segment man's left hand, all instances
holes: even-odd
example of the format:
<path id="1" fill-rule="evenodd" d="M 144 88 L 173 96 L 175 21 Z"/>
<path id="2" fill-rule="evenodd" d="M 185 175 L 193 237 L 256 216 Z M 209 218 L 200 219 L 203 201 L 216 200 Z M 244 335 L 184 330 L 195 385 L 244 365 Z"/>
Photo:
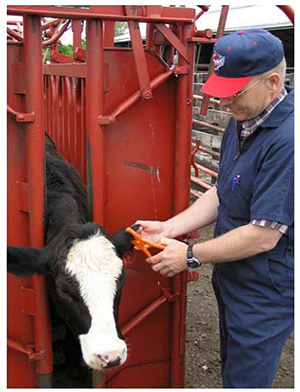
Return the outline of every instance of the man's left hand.
<path id="1" fill-rule="evenodd" d="M 152 269 L 156 272 L 158 272 L 162 275 L 167 277 L 171 277 L 180 272 L 187 269 L 186 256 L 187 258 L 187 245 L 184 243 L 173 239 L 163 238 L 159 242 L 167 246 L 164 250 L 154 256 L 145 260 L 150 264 Z"/>

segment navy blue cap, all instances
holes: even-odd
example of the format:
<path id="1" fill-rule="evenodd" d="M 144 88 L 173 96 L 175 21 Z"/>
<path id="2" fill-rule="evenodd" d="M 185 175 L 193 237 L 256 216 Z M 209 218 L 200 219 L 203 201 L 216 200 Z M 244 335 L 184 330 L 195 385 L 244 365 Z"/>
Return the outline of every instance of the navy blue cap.
<path id="1" fill-rule="evenodd" d="M 208 80 L 202 88 L 201 92 L 218 97 L 228 97 L 236 93 L 240 90 L 250 81 L 253 76 L 261 74 L 277 66 L 282 60 L 284 56 L 284 51 L 282 43 L 278 38 L 266 30 L 262 29 L 250 29 L 248 30 L 238 31 L 221 37 L 217 41 L 214 47 L 213 60 L 214 71 Z"/>

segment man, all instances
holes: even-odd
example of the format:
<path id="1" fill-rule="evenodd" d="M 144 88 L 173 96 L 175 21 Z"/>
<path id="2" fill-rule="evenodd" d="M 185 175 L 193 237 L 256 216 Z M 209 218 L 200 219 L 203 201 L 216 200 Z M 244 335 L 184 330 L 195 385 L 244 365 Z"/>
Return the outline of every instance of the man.
<path id="1" fill-rule="evenodd" d="M 223 386 L 245 388 L 271 387 L 283 347 L 293 328 L 293 182 L 294 178 L 293 161 L 293 90 L 284 87 L 285 61 L 282 43 L 273 35 L 262 29 L 251 29 L 230 34 L 220 38 L 215 45 L 213 58 L 214 72 L 203 87 L 202 92 L 219 98 L 221 105 L 230 109 L 232 117 L 227 127 L 222 141 L 220 165 L 217 185 L 207 192 L 184 212 L 164 222 L 138 221 L 142 226 L 140 234 L 155 241 L 159 241 L 167 245 L 165 250 L 146 260 L 153 270 L 169 277 L 190 267 L 198 266 L 202 263 L 214 262 L 213 285 L 219 308 L 220 344 Z M 178 236 L 208 225 L 216 221 L 214 239 L 191 246 L 173 239 Z"/>

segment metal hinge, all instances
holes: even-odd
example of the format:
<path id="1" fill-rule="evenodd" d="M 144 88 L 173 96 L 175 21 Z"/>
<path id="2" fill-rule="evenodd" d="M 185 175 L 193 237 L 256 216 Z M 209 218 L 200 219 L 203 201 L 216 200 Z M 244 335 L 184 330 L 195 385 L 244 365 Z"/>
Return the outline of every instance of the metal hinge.
<path id="1" fill-rule="evenodd" d="M 8 338 L 7 341 L 7 348 L 11 350 L 18 351 L 16 352 L 22 353 L 28 356 L 29 361 L 39 361 L 45 359 L 46 356 L 44 351 L 42 350 L 38 352 L 35 351 L 35 346 L 33 345 L 24 345 L 20 343 Z"/>
<path id="2" fill-rule="evenodd" d="M 172 294 L 168 288 L 162 288 L 163 294 L 165 297 L 167 301 L 168 302 L 172 302 L 176 301 L 180 299 L 181 294 L 177 292 L 173 293 Z"/>
<path id="3" fill-rule="evenodd" d="M 12 115 L 15 116 L 16 121 L 19 122 L 34 122 L 35 118 L 35 112 L 33 111 L 29 113 L 19 112 L 15 110 L 8 104 L 7 105 L 7 112 Z"/>
<path id="4" fill-rule="evenodd" d="M 179 66 L 174 69 L 174 73 L 176 76 L 181 75 L 185 75 L 189 73 L 189 71 L 188 67 L 184 66 Z"/>

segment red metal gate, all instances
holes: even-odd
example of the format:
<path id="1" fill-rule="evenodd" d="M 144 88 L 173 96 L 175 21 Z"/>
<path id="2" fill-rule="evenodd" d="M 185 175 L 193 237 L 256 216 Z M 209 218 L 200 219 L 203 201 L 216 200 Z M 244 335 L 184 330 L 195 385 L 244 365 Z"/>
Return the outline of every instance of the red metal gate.
<path id="1" fill-rule="evenodd" d="M 98 107 L 93 114 L 96 118 L 96 134 L 91 136 L 92 124 L 87 123 L 91 161 L 94 153 L 95 162 L 92 171 L 92 178 L 87 179 L 90 191 L 94 185 L 94 217 L 99 215 L 98 221 L 111 232 L 128 225 L 140 217 L 144 218 L 165 219 L 173 214 L 173 187 L 175 150 L 176 114 L 174 110 L 166 111 L 166 107 L 176 108 L 176 81 L 174 77 L 167 80 L 153 91 L 154 99 L 150 101 L 139 101 L 127 111 L 117 117 L 115 122 L 103 126 L 103 133 L 99 135 Z M 120 310 L 120 322 L 125 338 L 129 341 L 130 353 L 126 365 L 106 372 L 105 381 L 106 386 L 120 387 L 124 386 L 151 387 L 169 386 L 172 339 L 174 329 L 180 325 L 181 313 L 172 316 L 172 307 L 181 300 L 181 287 L 173 294 L 171 279 L 164 280 L 152 272 L 143 260 L 143 256 L 136 254 L 133 260 L 127 260 L 127 282 L 124 289 Z M 106 93 L 103 112 L 105 117 L 139 89 L 138 81 L 135 75 L 135 65 L 132 51 L 125 49 L 104 49 L 104 56 Z M 46 129 L 59 145 L 62 153 L 80 168 L 85 161 L 86 153 L 80 156 L 80 162 L 76 162 L 76 154 L 72 155 L 60 140 L 68 140 L 68 136 L 73 130 L 59 124 L 61 118 L 57 117 L 58 121 Z M 64 105 L 65 118 L 74 116 L 73 105 L 66 95 L 61 94 L 52 96 L 50 92 L 58 90 L 53 87 L 51 91 L 46 90 L 49 106 Z M 166 67 L 156 58 L 146 53 L 146 59 L 151 81 L 166 73 Z M 46 87 L 51 77 L 62 93 L 64 84 L 71 84 L 71 70 L 66 68 L 67 76 L 49 75 L 57 70 L 48 65 Z M 76 86 L 84 96 L 86 91 L 81 89 L 84 77 L 73 80 L 73 100 L 77 94 Z M 66 145 L 72 150 L 76 145 L 76 135 L 73 142 Z M 89 109 L 90 101 L 87 90 L 86 105 Z M 85 81 L 88 89 L 88 73 Z M 46 119 L 51 113 L 46 110 Z M 180 349 L 184 356 L 184 346 Z M 86 118 L 92 118 L 91 112 Z M 185 335 L 183 331 L 182 335 L 183 343 Z M 175 354 L 179 355 L 178 347 Z"/>
<path id="2" fill-rule="evenodd" d="M 30 31 L 23 41 L 9 44 L 8 68 L 10 72 L 9 93 L 10 112 L 34 112 L 30 123 L 20 123 L 20 114 L 9 118 L 9 200 L 15 200 L 17 193 L 21 195 L 21 204 L 39 189 L 42 193 L 38 201 L 40 229 L 39 244 L 24 235 L 32 224 L 33 206 L 21 212 L 19 205 L 9 205 L 9 221 L 14 221 L 19 229 L 9 231 L 9 244 L 42 246 L 43 178 L 31 185 L 26 173 L 31 173 L 30 162 L 43 169 L 43 130 L 48 131 L 57 144 L 60 152 L 77 168 L 87 182 L 93 219 L 112 232 L 143 218 L 163 220 L 184 209 L 189 202 L 189 168 L 192 92 L 193 46 L 186 41 L 193 33 L 194 10 L 169 8 L 157 7 L 117 7 L 92 7 L 87 10 L 69 10 L 53 7 L 9 7 L 9 13 L 25 14 L 24 30 L 27 20 Z M 123 366 L 107 371 L 101 386 L 112 387 L 184 387 L 184 379 L 186 290 L 187 274 L 183 273 L 169 280 L 154 273 L 145 263 L 142 255 L 136 253 L 132 259 L 126 261 L 127 278 L 120 309 L 120 325 L 130 348 L 129 358 Z M 10 277 L 9 288 L 9 338 L 11 343 L 9 347 L 9 386 L 31 386 L 44 385 L 35 375 L 51 374 L 52 369 L 50 332 L 45 338 L 48 351 L 39 352 L 34 334 L 39 330 L 49 330 L 49 322 L 44 316 L 42 326 L 36 327 L 35 323 L 39 316 L 33 301 L 38 295 L 32 282 Z M 56 54 L 56 62 L 44 66 L 44 124 L 41 108 L 41 84 L 35 107 L 26 106 L 35 81 L 26 77 L 20 105 L 14 102 L 16 92 L 12 87 L 20 84 L 21 75 L 17 72 L 26 68 L 25 57 L 41 65 L 41 39 L 34 52 L 26 52 L 25 41 L 31 42 L 33 34 L 41 34 L 40 19 L 41 15 L 79 19 L 87 17 L 86 28 L 87 50 L 75 49 L 77 60 L 70 59 L 70 63 L 59 63 L 62 57 Z M 113 48 L 112 20 L 128 20 L 133 49 Z M 160 45 L 172 44 L 179 53 L 178 67 L 172 69 L 160 56 Z M 138 19 L 149 22 L 145 51 L 137 24 Z M 23 320 L 17 319 L 27 313 L 29 323 L 26 342 L 24 337 Z M 36 362 L 29 362 L 30 354 L 24 355 L 24 347 L 29 350 L 28 345 L 34 349 Z M 26 149 L 26 138 L 29 144 L 31 127 L 37 140 L 32 141 L 32 150 Z M 39 369 L 39 363 L 47 359 L 47 369 Z M 42 69 L 33 71 L 36 78 L 42 77 Z M 21 297 L 20 304 L 16 305 L 15 297 Z M 20 171 L 25 171 L 24 179 L 19 177 Z M 172 23 L 172 30 L 164 24 Z M 37 114 L 41 117 L 37 128 Z M 79 62 L 79 52 L 84 62 Z M 28 161 L 28 168 L 23 162 Z"/>
<path id="3" fill-rule="evenodd" d="M 195 32 L 195 9 L 154 6 L 93 6 L 80 9 L 34 6 L 8 6 L 9 14 L 24 15 L 23 35 L 9 28 L 10 36 L 15 40 L 8 44 L 8 198 L 8 245 L 29 245 L 39 247 L 43 245 L 42 221 L 44 206 L 43 174 L 44 158 L 44 130 L 53 137 L 60 151 L 80 172 L 88 186 L 91 218 L 112 232 L 131 224 L 137 219 L 153 219 L 164 220 L 186 208 L 189 202 L 190 142 L 194 50 L 193 42 L 214 42 L 204 32 Z M 136 253 L 132 259 L 125 260 L 127 278 L 120 309 L 120 322 L 123 333 L 129 345 L 129 357 L 124 365 L 107 371 L 100 385 L 107 387 L 184 387 L 186 300 L 187 272 L 182 273 L 171 279 L 162 277 L 151 270 L 141 254 Z M 8 276 L 8 386 L 13 387 L 51 386 L 52 360 L 52 345 L 45 283 L 42 278 L 22 279 Z M 50 64 L 42 64 L 42 45 L 52 45 L 70 24 L 74 33 L 74 58 L 66 58 L 53 49 Z M 113 42 L 113 27 L 116 20 L 127 21 L 131 36 L 132 48 L 115 48 Z M 48 41 L 42 44 L 41 32 L 59 25 L 61 26 Z M 82 20 L 86 20 L 87 51 L 80 48 Z M 147 22 L 146 46 L 142 42 L 138 22 Z M 45 17 L 62 18 L 66 22 L 41 20 Z M 167 48 L 167 57 L 162 58 L 162 47 Z M 174 48 L 178 55 L 178 63 L 174 65 Z"/>

